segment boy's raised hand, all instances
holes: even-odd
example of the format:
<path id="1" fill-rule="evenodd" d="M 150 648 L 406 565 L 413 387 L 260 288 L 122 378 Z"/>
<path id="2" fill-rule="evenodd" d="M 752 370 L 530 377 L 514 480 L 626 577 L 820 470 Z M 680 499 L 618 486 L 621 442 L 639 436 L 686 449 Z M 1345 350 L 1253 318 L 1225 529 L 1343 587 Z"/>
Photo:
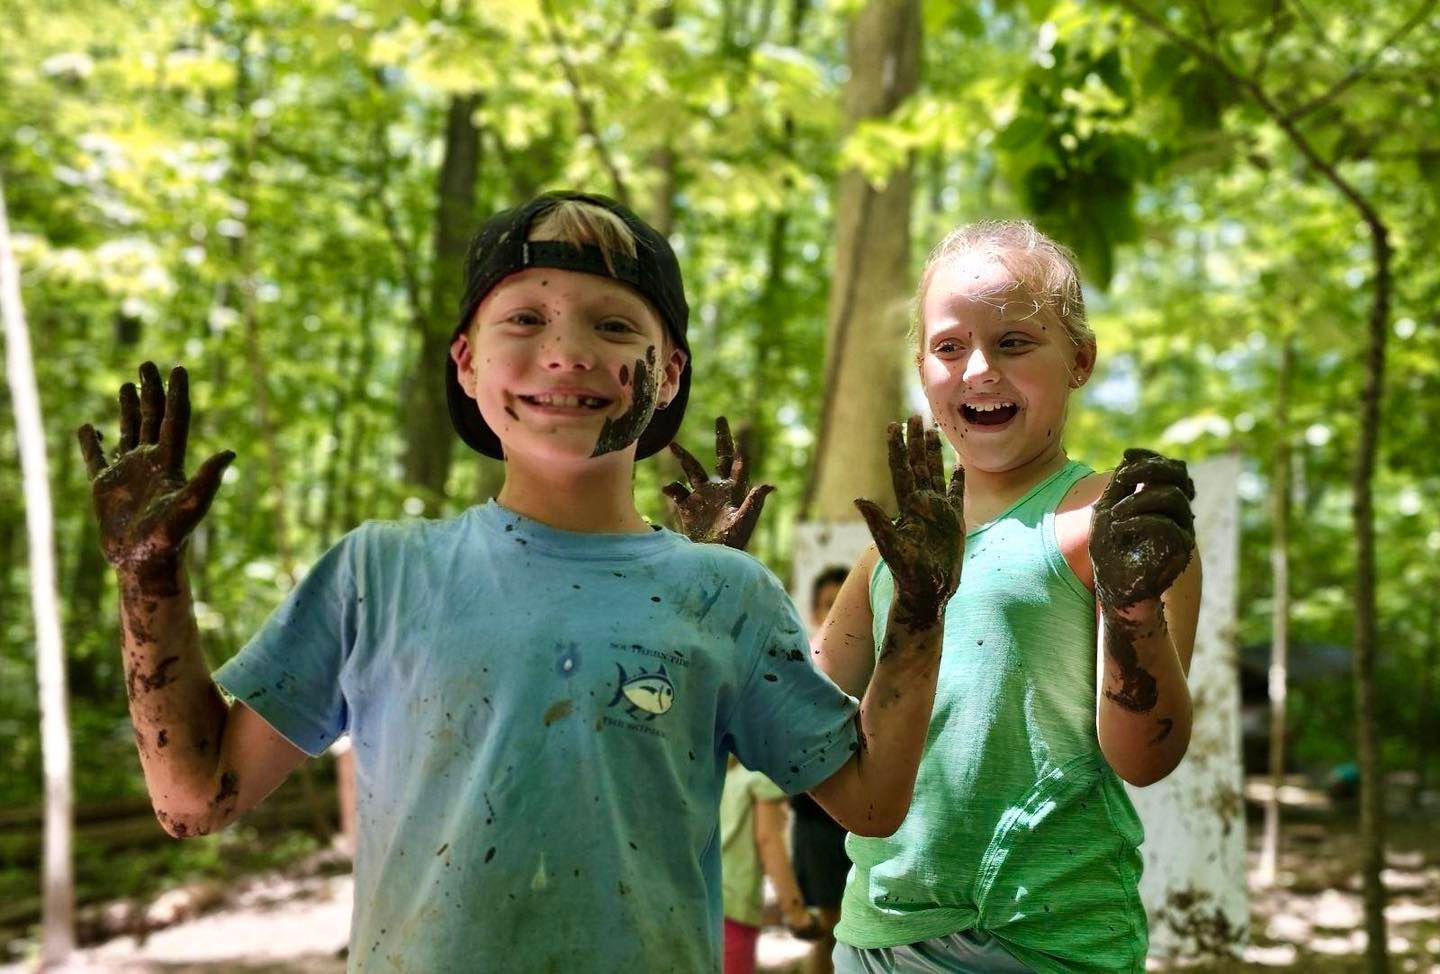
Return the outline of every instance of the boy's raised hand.
<path id="1" fill-rule="evenodd" d="M 1117 612 L 1158 599 L 1185 569 L 1195 551 L 1194 518 L 1189 504 L 1196 492 L 1183 461 L 1169 459 L 1149 450 L 1128 449 L 1094 508 L 1089 546 L 1097 597 L 1104 608 Z"/>
<path id="2" fill-rule="evenodd" d="M 874 502 L 861 498 L 854 501 L 867 523 L 877 549 L 894 576 L 896 618 L 912 630 L 927 628 L 937 622 L 959 583 L 965 540 L 963 501 L 965 472 L 958 464 L 946 488 L 939 434 L 935 429 L 925 430 L 919 416 L 910 416 L 904 438 L 898 422 L 888 427 L 889 460 L 899 514 L 893 521 Z"/>
<path id="3" fill-rule="evenodd" d="M 662 492 L 672 501 L 683 533 L 693 541 L 701 543 L 717 543 L 741 550 L 746 547 L 762 510 L 765 499 L 775 488 L 767 483 L 750 488 L 745 460 L 736 447 L 726 417 L 720 416 L 715 423 L 717 479 L 712 480 L 703 466 L 676 441 L 668 446 L 681 465 L 691 486 L 675 481 L 662 488 Z"/>
<path id="4" fill-rule="evenodd" d="M 228 450 L 206 459 L 191 480 L 185 480 L 184 465 L 190 418 L 187 373 L 179 365 L 172 371 L 167 395 L 157 366 L 148 361 L 140 367 L 140 389 L 127 382 L 119 389 L 120 436 L 117 449 L 108 463 L 102 451 L 99 432 L 89 423 L 77 430 L 80 446 L 91 482 L 92 496 L 100 529 L 102 549 L 108 561 L 122 573 L 133 574 L 143 588 L 149 581 L 164 589 L 151 594 L 169 594 L 183 541 L 206 513 L 218 489 L 225 469 L 236 455 Z"/>

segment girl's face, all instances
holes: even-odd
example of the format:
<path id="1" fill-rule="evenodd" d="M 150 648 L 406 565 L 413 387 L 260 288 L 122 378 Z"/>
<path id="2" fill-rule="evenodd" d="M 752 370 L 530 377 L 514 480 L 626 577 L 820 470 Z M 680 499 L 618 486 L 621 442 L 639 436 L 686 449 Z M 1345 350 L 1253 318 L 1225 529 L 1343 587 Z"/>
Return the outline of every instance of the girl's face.
<path id="1" fill-rule="evenodd" d="M 1049 306 L 1035 304 L 1028 292 L 994 256 L 975 254 L 951 258 L 936 269 L 921 302 L 922 341 L 919 370 L 931 411 L 968 471 L 1000 474 L 1045 464 L 1060 453 L 1069 392 L 1086 382 L 1094 365 L 1094 345 L 1076 346 Z"/>
<path id="2" fill-rule="evenodd" d="M 479 304 L 470 330 L 456 339 L 451 350 L 460 383 L 500 439 L 508 459 L 532 457 L 550 462 L 582 461 L 609 454 L 633 458 L 634 444 L 657 408 L 674 397 L 686 355 L 666 340 L 664 326 L 647 301 L 626 285 L 588 273 L 532 267 L 503 279 Z"/>

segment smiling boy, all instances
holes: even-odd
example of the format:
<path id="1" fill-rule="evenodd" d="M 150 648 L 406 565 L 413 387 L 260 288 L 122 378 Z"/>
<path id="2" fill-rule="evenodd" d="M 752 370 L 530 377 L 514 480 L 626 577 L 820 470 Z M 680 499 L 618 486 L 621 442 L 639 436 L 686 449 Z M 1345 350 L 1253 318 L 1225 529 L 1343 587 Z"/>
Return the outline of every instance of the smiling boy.
<path id="1" fill-rule="evenodd" d="M 956 582 L 963 537 L 956 494 L 943 494 L 937 440 L 913 426 L 908 446 L 891 431 L 902 518 L 881 528 L 898 564 L 916 567 L 857 721 L 856 703 L 810 665 L 800 623 L 776 578 L 746 554 L 650 527 L 633 505 L 633 463 L 672 441 L 689 393 L 688 307 L 669 243 L 617 202 L 579 194 L 548 194 L 490 220 L 473 243 L 466 264 L 467 290 L 445 375 L 454 428 L 472 449 L 505 460 L 506 480 L 496 500 L 443 521 L 367 522 L 327 552 L 247 646 L 211 678 L 204 668 L 179 546 L 209 506 L 231 454 L 213 456 L 187 484 L 182 473 L 188 409 L 183 369 L 173 372 L 167 400 L 154 365 L 142 367 L 142 390 L 121 389 L 121 450 L 107 463 L 93 428 L 80 430 L 106 551 L 120 578 L 130 708 L 156 816 L 174 836 L 205 834 L 236 820 L 304 760 L 348 732 L 356 757 L 359 822 L 351 970 L 708 971 L 718 967 L 721 919 L 717 809 L 730 752 L 792 793 L 807 790 L 854 832 L 888 835 L 905 815 L 934 689 L 941 618 L 935 613 Z M 736 504 L 689 504 L 712 514 L 694 533 L 711 538 L 755 510 L 753 496 Z M 714 486 L 692 477 L 695 490 L 694 501 Z"/>

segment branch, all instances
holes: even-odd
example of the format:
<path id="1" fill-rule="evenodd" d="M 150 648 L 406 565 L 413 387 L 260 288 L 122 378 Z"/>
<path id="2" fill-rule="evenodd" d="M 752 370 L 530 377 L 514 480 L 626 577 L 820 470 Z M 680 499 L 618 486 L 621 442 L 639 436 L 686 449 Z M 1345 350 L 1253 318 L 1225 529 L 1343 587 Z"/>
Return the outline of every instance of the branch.
<path id="1" fill-rule="evenodd" d="M 616 56 L 622 48 L 629 31 L 630 25 L 636 11 L 636 0 L 625 0 L 625 6 L 614 33 L 604 46 L 604 51 L 607 58 Z"/>
<path id="2" fill-rule="evenodd" d="M 1287 136 L 1302 156 L 1356 208 L 1378 241 L 1389 235 L 1385 224 L 1369 201 L 1337 171 L 1333 163 L 1324 159 L 1299 129 L 1296 124 L 1269 96 L 1254 78 L 1238 73 L 1218 52 L 1175 30 L 1167 22 L 1140 5 L 1136 0 L 1116 0 L 1120 6 L 1177 45 L 1213 65 L 1238 88 L 1244 89 L 1262 110 Z M 1433 5 L 1437 0 L 1426 0 L 1427 5 Z"/>
<path id="3" fill-rule="evenodd" d="M 1297 121 L 1333 99 L 1373 69 L 1380 56 L 1426 19 L 1435 8 L 1438 0 L 1423 0 L 1413 15 L 1401 24 L 1364 59 L 1353 67 L 1325 92 L 1303 105 L 1292 110 L 1288 116 L 1291 121 Z"/>
<path id="4" fill-rule="evenodd" d="M 1256 62 L 1250 74 L 1258 80 L 1262 79 L 1268 66 L 1269 56 L 1276 42 L 1284 16 L 1284 0 L 1272 0 L 1271 9 L 1269 17 L 1269 25 Z"/>
<path id="5" fill-rule="evenodd" d="M 555 19 L 551 0 L 541 0 L 540 7 L 547 30 L 573 95 L 582 128 L 591 138 L 601 163 L 610 176 L 617 199 L 628 207 L 630 196 L 623 178 L 600 135 L 591 104 L 585 96 L 578 73 L 570 60 L 564 37 Z"/>
<path id="6" fill-rule="evenodd" d="M 1289 0 L 1302 15 L 1302 18 L 1311 31 L 1318 43 L 1332 56 L 1338 56 L 1339 52 L 1333 44 L 1316 17 L 1309 9 L 1303 0 Z"/>

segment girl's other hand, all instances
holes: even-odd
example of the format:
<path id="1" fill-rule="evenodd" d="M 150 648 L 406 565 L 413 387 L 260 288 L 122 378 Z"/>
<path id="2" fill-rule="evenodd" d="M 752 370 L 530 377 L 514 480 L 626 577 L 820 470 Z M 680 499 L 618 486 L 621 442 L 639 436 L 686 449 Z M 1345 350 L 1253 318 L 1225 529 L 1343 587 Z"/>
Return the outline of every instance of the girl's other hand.
<path id="1" fill-rule="evenodd" d="M 1147 610 L 1158 611 L 1159 599 L 1187 566 L 1195 550 L 1194 518 L 1189 504 L 1196 493 L 1184 463 L 1144 449 L 1128 449 L 1094 508 L 1089 547 L 1094 572 L 1096 595 L 1104 609 L 1124 615 L 1147 615 Z"/>
<path id="2" fill-rule="evenodd" d="M 181 545 L 209 508 L 234 453 L 228 450 L 210 457 L 187 483 L 184 466 L 190 418 L 187 374 L 179 365 L 171 372 L 168 396 L 157 368 L 151 361 L 140 366 L 141 389 L 128 382 L 120 388 L 120 435 L 117 449 L 108 463 L 101 447 L 99 432 L 88 423 L 77 430 L 80 446 L 91 482 L 92 498 L 99 523 L 102 549 L 108 561 L 121 572 L 136 576 L 143 583 L 148 577 L 163 585 L 178 568 Z"/>
<path id="3" fill-rule="evenodd" d="M 958 465 L 946 489 L 939 435 L 936 429 L 924 430 L 919 416 L 911 415 L 904 438 L 897 422 L 888 426 L 889 461 L 900 514 L 892 521 L 874 502 L 861 498 L 854 502 L 865 519 L 878 550 L 895 578 L 897 619 L 914 632 L 936 624 L 959 582 L 965 537 L 963 505 L 964 471 Z"/>

